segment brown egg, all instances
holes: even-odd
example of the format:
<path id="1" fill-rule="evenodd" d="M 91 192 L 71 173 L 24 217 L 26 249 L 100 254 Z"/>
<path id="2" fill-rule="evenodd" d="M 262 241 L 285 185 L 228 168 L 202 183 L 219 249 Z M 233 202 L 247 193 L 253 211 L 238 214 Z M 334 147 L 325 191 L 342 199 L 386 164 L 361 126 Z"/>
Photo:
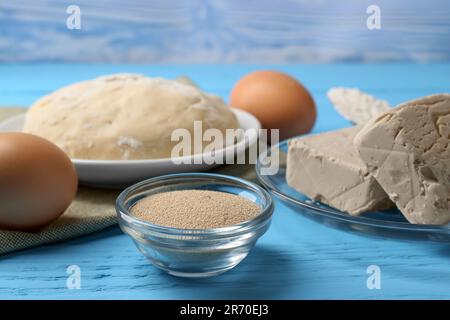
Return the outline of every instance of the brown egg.
<path id="1" fill-rule="evenodd" d="M 280 140 L 309 132 L 312 128 L 316 119 L 316 109 L 314 101 L 312 97 L 302 84 L 292 77 L 281 72 L 275 71 L 257 71 L 249 74 L 240 79 L 234 87 L 230 96 L 230 106 L 246 110 L 260 120 L 263 128 L 268 129 L 280 129 Z"/>
<path id="2" fill-rule="evenodd" d="M 66 154 L 54 144 L 44 139 L 31 134 L 19 133 L 0 133 L 0 229 L 6 229 L 30 231 L 41 227 L 58 218 L 69 206 L 76 194 L 78 181 L 74 166 Z"/>

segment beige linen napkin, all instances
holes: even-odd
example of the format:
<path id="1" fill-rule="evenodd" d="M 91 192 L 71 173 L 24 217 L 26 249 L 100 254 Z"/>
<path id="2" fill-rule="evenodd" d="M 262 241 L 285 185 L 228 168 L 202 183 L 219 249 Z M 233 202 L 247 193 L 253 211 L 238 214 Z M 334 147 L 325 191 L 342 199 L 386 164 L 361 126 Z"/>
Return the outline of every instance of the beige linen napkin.
<path id="1" fill-rule="evenodd" d="M 55 221 L 46 227 L 38 231 L 32 233 L 28 232 L 21 232 L 4 230 L 0 230 L 0 255 L 10 252 L 22 249 L 69 239 L 101 230 L 112 225 L 116 224 L 115 200 L 120 191 L 116 190 L 105 190 L 80 187 L 75 199 L 63 215 Z M 239 176 L 251 180 L 255 180 L 254 165 L 228 165 L 221 167 L 214 171 L 218 173 Z M 24 112 L 24 108 L 16 107 L 0 107 L 0 122 L 14 115 Z"/>

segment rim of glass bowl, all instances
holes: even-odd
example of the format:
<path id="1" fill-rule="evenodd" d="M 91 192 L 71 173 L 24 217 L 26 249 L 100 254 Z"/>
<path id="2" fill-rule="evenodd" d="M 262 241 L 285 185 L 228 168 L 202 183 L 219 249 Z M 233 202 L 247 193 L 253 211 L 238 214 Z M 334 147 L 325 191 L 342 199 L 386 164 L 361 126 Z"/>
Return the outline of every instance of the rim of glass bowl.
<path id="1" fill-rule="evenodd" d="M 331 208 L 324 208 L 313 205 L 294 198 L 281 191 L 274 185 L 265 176 L 261 174 L 261 169 L 263 161 L 271 151 L 277 148 L 281 151 L 283 146 L 287 146 L 289 141 L 295 139 L 296 137 L 284 140 L 260 153 L 257 159 L 255 167 L 256 174 L 259 181 L 266 189 L 284 201 L 310 210 L 319 215 L 337 220 L 379 228 L 410 231 L 425 232 L 437 232 L 449 234 L 450 232 L 450 224 L 444 225 L 432 225 L 428 224 L 424 225 L 416 224 L 412 224 L 408 222 L 401 222 L 380 220 L 376 220 L 369 217 L 359 216 L 353 216 Z"/>
<path id="2" fill-rule="evenodd" d="M 271 218 L 274 208 L 273 200 L 269 192 L 254 183 L 241 178 L 226 175 L 211 173 L 178 173 L 159 176 L 142 181 L 130 186 L 121 192 L 116 200 L 116 209 L 119 219 L 122 219 L 129 223 L 140 226 L 149 231 L 170 235 L 181 235 L 206 236 L 210 235 L 219 236 L 232 236 L 252 230 L 259 225 L 263 225 Z M 222 227 L 203 229 L 186 229 L 157 225 L 135 217 L 125 206 L 129 194 L 143 187 L 149 187 L 151 190 L 151 185 L 157 184 L 163 182 L 189 181 L 189 179 L 195 179 L 198 181 L 205 180 L 211 182 L 225 182 L 233 184 L 244 189 L 251 190 L 261 199 L 263 199 L 263 206 L 261 209 L 261 213 L 254 218 L 234 225 Z"/>

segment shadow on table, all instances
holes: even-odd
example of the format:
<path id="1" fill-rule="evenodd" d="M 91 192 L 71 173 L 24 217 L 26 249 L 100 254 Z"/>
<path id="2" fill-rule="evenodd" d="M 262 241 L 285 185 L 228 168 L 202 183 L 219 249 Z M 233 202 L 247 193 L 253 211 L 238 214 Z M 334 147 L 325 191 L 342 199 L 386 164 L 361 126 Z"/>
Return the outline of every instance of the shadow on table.
<path id="1" fill-rule="evenodd" d="M 276 299 L 285 296 L 288 290 L 292 290 L 292 286 L 298 286 L 300 274 L 298 261 L 293 262 L 294 256 L 283 253 L 269 246 L 256 246 L 249 256 L 235 268 L 221 275 L 215 277 L 199 279 L 190 279 L 176 278 L 161 272 L 162 276 L 173 284 L 174 289 L 178 290 L 178 295 L 182 294 L 184 299 Z"/>
<path id="2" fill-rule="evenodd" d="M 448 258 L 450 258 L 450 244 L 440 244 L 436 246 L 436 252 L 441 256 Z"/>

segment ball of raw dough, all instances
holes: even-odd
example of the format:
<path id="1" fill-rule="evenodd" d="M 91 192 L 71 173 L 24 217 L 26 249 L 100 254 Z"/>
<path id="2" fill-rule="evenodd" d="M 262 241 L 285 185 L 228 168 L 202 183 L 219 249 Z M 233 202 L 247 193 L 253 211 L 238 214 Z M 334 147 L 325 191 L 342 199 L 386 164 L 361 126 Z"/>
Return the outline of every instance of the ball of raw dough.
<path id="1" fill-rule="evenodd" d="M 187 129 L 194 136 L 194 121 L 202 121 L 202 130 L 213 128 L 219 129 L 225 136 L 225 129 L 235 129 L 239 127 L 236 117 L 227 105 L 220 98 L 204 93 L 194 86 L 160 78 L 151 78 L 136 74 L 116 74 L 76 83 L 58 90 L 42 98 L 33 104 L 27 113 L 24 131 L 44 137 L 62 148 L 73 159 L 149 159 L 170 157 L 172 149 L 179 142 L 171 140 L 172 131 L 181 128 Z M 203 142 L 204 147 L 212 142 Z"/>

